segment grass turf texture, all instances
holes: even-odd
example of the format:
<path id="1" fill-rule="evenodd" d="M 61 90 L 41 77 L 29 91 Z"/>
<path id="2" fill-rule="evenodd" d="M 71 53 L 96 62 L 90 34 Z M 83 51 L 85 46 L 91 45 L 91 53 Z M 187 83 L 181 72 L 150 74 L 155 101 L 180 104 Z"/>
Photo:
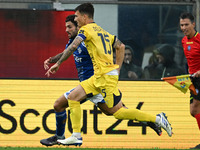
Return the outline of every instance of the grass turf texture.
<path id="1" fill-rule="evenodd" d="M 31 147 L 0 147 L 0 150 L 60 150 L 58 149 L 65 150 L 63 149 L 68 150 L 78 150 L 76 149 L 81 150 L 179 150 L 177 149 L 161 149 L 157 148 L 147 149 L 133 149 L 135 148 L 131 149 L 117 148 L 78 148 L 80 147 L 75 148 L 71 148 L 67 146 L 65 147 L 60 148 L 56 147 L 57 148 L 49 147 L 44 148 L 38 147 L 33 147 L 35 148 Z M 181 150 L 183 150 L 182 148 Z"/>

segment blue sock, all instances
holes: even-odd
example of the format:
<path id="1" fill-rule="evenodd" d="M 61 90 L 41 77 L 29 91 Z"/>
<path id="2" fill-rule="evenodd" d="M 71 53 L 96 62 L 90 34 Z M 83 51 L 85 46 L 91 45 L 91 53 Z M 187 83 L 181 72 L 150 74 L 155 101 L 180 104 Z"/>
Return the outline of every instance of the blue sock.
<path id="1" fill-rule="evenodd" d="M 67 118 L 66 114 L 66 110 L 62 111 L 64 112 L 55 112 L 56 116 L 56 135 L 59 137 L 63 137 L 65 132 L 66 118 Z"/>

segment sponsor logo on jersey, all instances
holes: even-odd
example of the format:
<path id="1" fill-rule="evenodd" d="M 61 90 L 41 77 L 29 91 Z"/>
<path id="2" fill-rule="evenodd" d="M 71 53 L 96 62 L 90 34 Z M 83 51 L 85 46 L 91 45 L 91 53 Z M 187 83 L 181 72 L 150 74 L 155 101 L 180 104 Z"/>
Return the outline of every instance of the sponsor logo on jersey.
<path id="1" fill-rule="evenodd" d="M 190 51 L 191 50 L 191 46 L 190 45 L 187 47 L 188 51 Z"/>

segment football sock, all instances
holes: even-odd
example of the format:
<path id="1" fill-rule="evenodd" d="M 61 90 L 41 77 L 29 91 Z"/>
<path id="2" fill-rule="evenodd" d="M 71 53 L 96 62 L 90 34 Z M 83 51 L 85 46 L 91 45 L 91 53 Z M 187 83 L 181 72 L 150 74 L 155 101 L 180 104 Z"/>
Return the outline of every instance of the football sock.
<path id="1" fill-rule="evenodd" d="M 74 132 L 72 135 L 77 138 L 81 138 L 81 133 Z"/>
<path id="2" fill-rule="evenodd" d="M 123 108 L 121 108 L 116 112 L 113 114 L 116 119 L 129 120 L 145 121 L 150 122 L 154 122 L 154 124 L 156 120 L 156 116 L 143 112 L 137 109 L 126 109 L 122 107 Z"/>
<path id="3" fill-rule="evenodd" d="M 68 102 L 70 110 L 70 117 L 72 125 L 73 132 L 75 132 L 80 133 L 81 131 L 81 111 L 80 102 L 68 99 Z"/>
<path id="4" fill-rule="evenodd" d="M 62 138 L 64 135 L 66 122 L 66 118 L 67 118 L 66 114 L 66 110 L 62 111 L 64 112 L 55 112 L 56 116 L 56 134 L 58 138 Z"/>
<path id="5" fill-rule="evenodd" d="M 198 114 L 195 115 L 195 117 L 200 131 L 200 113 Z"/>

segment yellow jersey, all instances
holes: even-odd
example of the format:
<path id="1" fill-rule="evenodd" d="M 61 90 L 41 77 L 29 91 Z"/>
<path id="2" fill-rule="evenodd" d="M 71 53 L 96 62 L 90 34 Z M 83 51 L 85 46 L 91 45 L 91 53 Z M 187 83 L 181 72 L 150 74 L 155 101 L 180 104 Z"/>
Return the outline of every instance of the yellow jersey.
<path id="1" fill-rule="evenodd" d="M 79 30 L 78 36 L 79 36 L 84 39 L 84 43 L 85 43 L 87 49 L 93 64 L 94 72 L 95 77 L 100 77 L 100 76 L 120 67 L 118 65 L 113 63 L 113 45 L 115 41 L 116 37 L 117 36 L 112 35 L 103 29 L 95 23 L 90 23 L 86 25 L 81 27 Z"/>

